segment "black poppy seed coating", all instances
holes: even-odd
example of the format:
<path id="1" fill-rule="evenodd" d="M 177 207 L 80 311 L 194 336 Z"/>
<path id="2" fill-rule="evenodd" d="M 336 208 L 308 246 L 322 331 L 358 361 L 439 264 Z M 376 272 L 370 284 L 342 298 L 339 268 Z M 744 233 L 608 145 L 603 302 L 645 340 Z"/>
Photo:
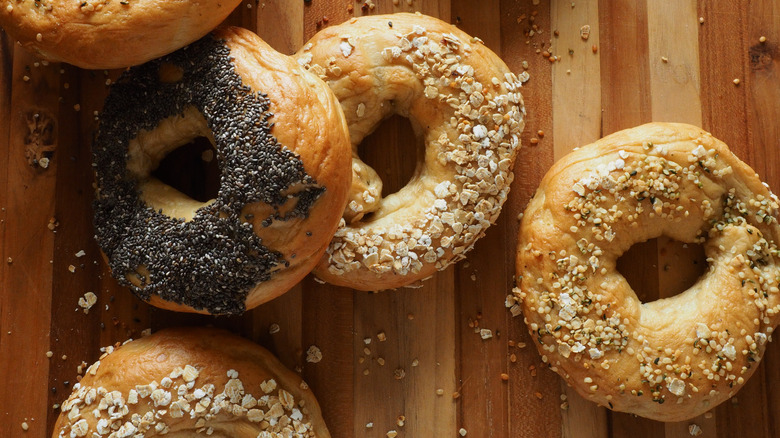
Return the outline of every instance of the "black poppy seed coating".
<path id="1" fill-rule="evenodd" d="M 307 216 L 310 208 L 326 189 L 305 172 L 301 159 L 280 144 L 270 133 L 270 103 L 265 95 L 252 92 L 235 71 L 229 47 L 209 35 L 183 49 L 125 72 L 113 86 L 105 103 L 93 148 L 98 194 L 94 204 L 96 239 L 108 258 L 113 275 L 142 299 L 147 300 L 155 293 L 165 300 L 186 305 L 215 314 L 236 314 L 244 311 L 246 295 L 256 284 L 268 280 L 276 269 L 290 265 L 282 254 L 266 248 L 249 223 L 240 220 L 241 210 L 248 204 L 262 202 L 273 206 L 277 212 L 263 221 L 264 227 L 276 220 Z M 148 207 L 139 197 L 138 180 L 127 170 L 128 144 L 142 130 L 152 131 L 162 119 L 181 114 L 191 105 L 201 112 L 214 136 L 220 172 L 220 188 L 215 202 L 198 210 L 191 221 L 170 218 Z M 183 70 L 183 77 L 179 82 L 165 83 L 159 80 L 159 69 L 164 62 Z M 124 275 L 136 272 L 141 265 L 147 268 L 150 277 L 140 287 L 133 285 Z M 277 211 L 290 198 L 296 198 L 294 208 L 282 216 Z"/>

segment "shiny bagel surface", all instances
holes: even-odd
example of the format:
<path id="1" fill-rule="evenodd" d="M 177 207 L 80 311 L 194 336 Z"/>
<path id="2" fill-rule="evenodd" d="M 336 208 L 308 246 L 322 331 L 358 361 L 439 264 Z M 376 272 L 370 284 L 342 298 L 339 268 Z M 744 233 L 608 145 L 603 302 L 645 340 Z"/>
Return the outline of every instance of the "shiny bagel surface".
<path id="1" fill-rule="evenodd" d="M 134 66 L 174 51 L 204 36 L 222 22 L 238 4 L 240 0 L 171 1 L 161 0 L 98 0 L 76 1 L 46 0 L 2 0 L 0 4 L 0 26 L 26 48 L 51 61 L 63 61 L 86 69 L 107 69 Z"/>

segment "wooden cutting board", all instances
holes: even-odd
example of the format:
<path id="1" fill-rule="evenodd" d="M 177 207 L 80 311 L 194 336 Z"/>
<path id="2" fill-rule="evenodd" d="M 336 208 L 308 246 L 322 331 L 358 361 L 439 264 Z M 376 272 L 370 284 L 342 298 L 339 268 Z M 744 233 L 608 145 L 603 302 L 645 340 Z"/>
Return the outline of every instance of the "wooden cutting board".
<path id="1" fill-rule="evenodd" d="M 686 422 L 665 424 L 607 411 L 581 399 L 544 367 L 522 322 L 504 309 L 504 297 L 512 290 L 517 219 L 547 168 L 569 150 L 617 130 L 652 121 L 679 121 L 700 125 L 723 140 L 776 190 L 780 190 L 780 78 L 775 70 L 780 40 L 780 3 L 767 1 L 585 0 L 374 0 L 375 8 L 354 0 L 247 0 L 227 21 L 256 31 L 278 50 L 290 54 L 319 29 L 364 14 L 418 11 L 445 19 L 486 41 L 517 74 L 527 68 L 531 78 L 523 90 L 529 113 L 511 195 L 499 220 L 464 261 L 429 280 L 419 289 L 365 293 L 316 283 L 310 277 L 282 297 L 240 317 L 210 317 L 176 314 L 149 308 L 112 280 L 94 242 L 91 221 L 92 182 L 90 142 L 108 85 L 120 72 L 85 71 L 66 65 L 41 63 L 0 32 L 0 386 L 0 437 L 47 437 L 58 413 L 54 406 L 66 398 L 77 379 L 79 365 L 96 360 L 100 347 L 140 335 L 143 330 L 178 325 L 213 325 L 230 329 L 271 349 L 286 365 L 301 372 L 316 393 L 334 437 L 384 437 L 392 429 L 401 437 L 456 437 L 461 430 L 471 437 L 684 437 L 695 424 L 705 437 L 780 437 L 780 345 L 771 344 L 758 371 L 737 396 L 703 416 Z M 634 247 L 620 265 L 644 302 L 686 289 L 701 271 L 692 263 L 702 252 L 662 238 Z M 391 118 L 361 148 L 361 155 L 377 169 L 388 186 L 398 188 L 407 180 L 414 164 L 404 160 L 415 142 L 407 121 Z M 87 315 L 76 303 L 87 291 L 97 294 L 97 303 Z M 324 356 L 320 363 L 306 363 L 306 350 L 315 344 Z M 49 159 L 47 169 L 31 162 L 44 156 Z M 494 337 L 483 340 L 478 329 L 490 329 Z M 583 26 L 590 26 L 588 40 L 583 40 Z"/>

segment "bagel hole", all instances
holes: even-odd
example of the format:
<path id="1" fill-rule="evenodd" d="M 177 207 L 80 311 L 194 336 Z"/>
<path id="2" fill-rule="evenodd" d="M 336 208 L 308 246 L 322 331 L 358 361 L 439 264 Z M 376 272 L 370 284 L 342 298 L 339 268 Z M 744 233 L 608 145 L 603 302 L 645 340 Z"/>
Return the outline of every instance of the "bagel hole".
<path id="1" fill-rule="evenodd" d="M 661 236 L 647 241 L 635 244 L 617 260 L 617 270 L 623 275 L 642 303 L 646 303 L 677 295 L 693 286 L 707 269 L 706 257 L 702 246 L 694 243 L 684 243 L 665 236 Z"/>
<path id="2" fill-rule="evenodd" d="M 159 165 L 151 174 L 162 182 L 172 187 L 199 202 L 206 202 L 217 197 L 220 184 L 220 174 L 216 150 L 207 137 L 200 136 L 170 152 L 162 159 Z"/>
<path id="3" fill-rule="evenodd" d="M 393 115 L 382 122 L 375 131 L 366 137 L 360 144 L 358 148 L 358 154 L 365 163 L 373 168 L 381 179 L 383 184 L 382 195 L 384 197 L 400 190 L 410 182 L 417 172 L 418 163 L 422 163 L 424 159 L 424 148 L 421 141 L 415 133 L 415 129 L 409 119 L 398 115 Z"/>

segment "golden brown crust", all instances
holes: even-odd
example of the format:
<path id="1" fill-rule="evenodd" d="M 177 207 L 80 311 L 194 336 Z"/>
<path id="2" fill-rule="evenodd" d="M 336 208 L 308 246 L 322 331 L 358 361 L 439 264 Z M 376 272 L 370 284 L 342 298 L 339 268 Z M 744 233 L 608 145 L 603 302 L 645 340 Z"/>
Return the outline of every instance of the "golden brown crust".
<path id="1" fill-rule="evenodd" d="M 353 180 L 343 226 L 339 228 L 325 256 L 315 270 L 317 276 L 331 283 L 363 290 L 375 290 L 402 287 L 425 278 L 461 259 L 498 216 L 512 180 L 511 167 L 517 151 L 524 120 L 523 101 L 519 91 L 521 82 L 496 55 L 479 40 L 440 20 L 418 14 L 402 14 L 358 18 L 323 30 L 312 38 L 297 55 L 299 62 L 325 79 L 339 100 L 348 122 L 353 149 Z M 357 157 L 357 145 L 392 113 L 408 117 L 419 132 L 426 151 L 411 181 L 397 193 L 381 198 L 381 181 L 375 172 Z"/>
<path id="2" fill-rule="evenodd" d="M 330 438 L 315 397 L 298 375 L 287 369 L 265 349 L 251 342 L 221 330 L 201 328 L 165 329 L 147 337 L 127 343 L 116 349 L 111 348 L 94 364 L 87 371 L 68 399 L 62 403 L 62 412 L 55 425 L 52 438 L 76 436 L 134 436 L 142 432 L 146 437 L 161 436 L 200 436 L 211 431 L 210 437 L 255 438 L 262 432 L 275 433 L 289 427 L 293 437 Z"/>
<path id="3" fill-rule="evenodd" d="M 780 239 L 777 198 L 763 185 L 754 171 L 730 152 L 727 146 L 699 128 L 680 124 L 654 123 L 619 132 L 577 150 L 558 161 L 546 175 L 524 214 L 520 230 L 517 258 L 518 287 L 506 302 L 517 316 L 521 309 L 544 360 L 584 397 L 612 409 L 663 421 L 679 421 L 701 414 L 735 394 L 755 370 L 777 322 L 780 309 L 778 243 Z M 634 244 L 663 235 L 688 243 L 703 243 L 710 267 L 694 286 L 677 296 L 643 304 L 616 268 L 616 259 Z"/>
<path id="4" fill-rule="evenodd" d="M 299 156 L 307 173 L 327 189 L 312 207 L 307 218 L 295 224 L 295 220 L 276 221 L 266 228 L 262 226 L 261 205 L 247 206 L 247 212 L 256 214 L 255 231 L 269 247 L 284 254 L 296 254 L 295 259 L 290 259 L 291 265 L 252 291 L 247 299 L 247 309 L 281 294 L 277 293 L 269 298 L 270 291 L 279 290 L 286 291 L 311 271 L 324 252 L 337 228 L 343 207 L 346 203 L 351 180 L 349 139 L 346 122 L 335 96 L 323 81 L 301 67 L 294 58 L 279 54 L 254 34 L 243 29 L 233 27 L 219 30 L 214 34 L 219 38 L 224 38 L 231 49 L 237 71 L 247 85 L 268 95 L 274 116 L 270 120 L 274 125 L 271 132 L 281 144 Z"/>
<path id="5" fill-rule="evenodd" d="M 272 115 L 270 133 L 281 146 L 295 154 L 302 163 L 306 174 L 324 189 L 305 214 L 283 219 L 268 220 L 276 213 L 273 206 L 260 202 L 245 205 L 241 213 L 242 220 L 252 223 L 254 233 L 262 239 L 262 245 L 283 257 L 284 264 L 273 268 L 270 278 L 259 283 L 250 290 L 245 300 L 246 308 L 251 309 L 284 293 L 302 279 L 320 259 L 337 227 L 345 204 L 350 183 L 350 148 L 346 122 L 335 97 L 325 83 L 296 63 L 294 59 L 276 52 L 252 32 L 240 28 L 228 27 L 214 31 L 214 37 L 229 48 L 233 66 L 242 83 L 254 92 L 267 95 Z M 143 201 L 154 210 L 172 218 L 193 219 L 197 209 L 213 202 L 200 203 L 153 178 L 151 172 L 167 152 L 199 135 L 214 139 L 203 116 L 191 106 L 179 115 L 162 120 L 153 130 L 140 132 L 128 145 L 129 157 L 127 167 L 137 180 Z M 208 309 L 197 309 L 187 303 L 168 301 L 152 293 L 149 303 L 168 310 L 208 313 Z M 140 278 L 151 278 L 142 265 L 138 270 L 125 276 L 136 286 L 143 287 Z M 279 208 L 282 217 L 298 198 L 290 197 L 291 201 Z M 298 187 L 289 187 L 288 192 L 291 196 Z M 258 169 L 259 172 L 269 172 L 273 169 Z"/>
<path id="6" fill-rule="evenodd" d="M 117 1 L 97 0 L 75 1 L 41 0 L 0 0 L 0 26 L 26 48 L 51 61 L 63 61 L 86 69 L 108 69 L 137 65 L 174 51 L 202 37 L 221 23 L 240 2 L 240 0 L 171 1 L 165 0 L 137 0 Z"/>

